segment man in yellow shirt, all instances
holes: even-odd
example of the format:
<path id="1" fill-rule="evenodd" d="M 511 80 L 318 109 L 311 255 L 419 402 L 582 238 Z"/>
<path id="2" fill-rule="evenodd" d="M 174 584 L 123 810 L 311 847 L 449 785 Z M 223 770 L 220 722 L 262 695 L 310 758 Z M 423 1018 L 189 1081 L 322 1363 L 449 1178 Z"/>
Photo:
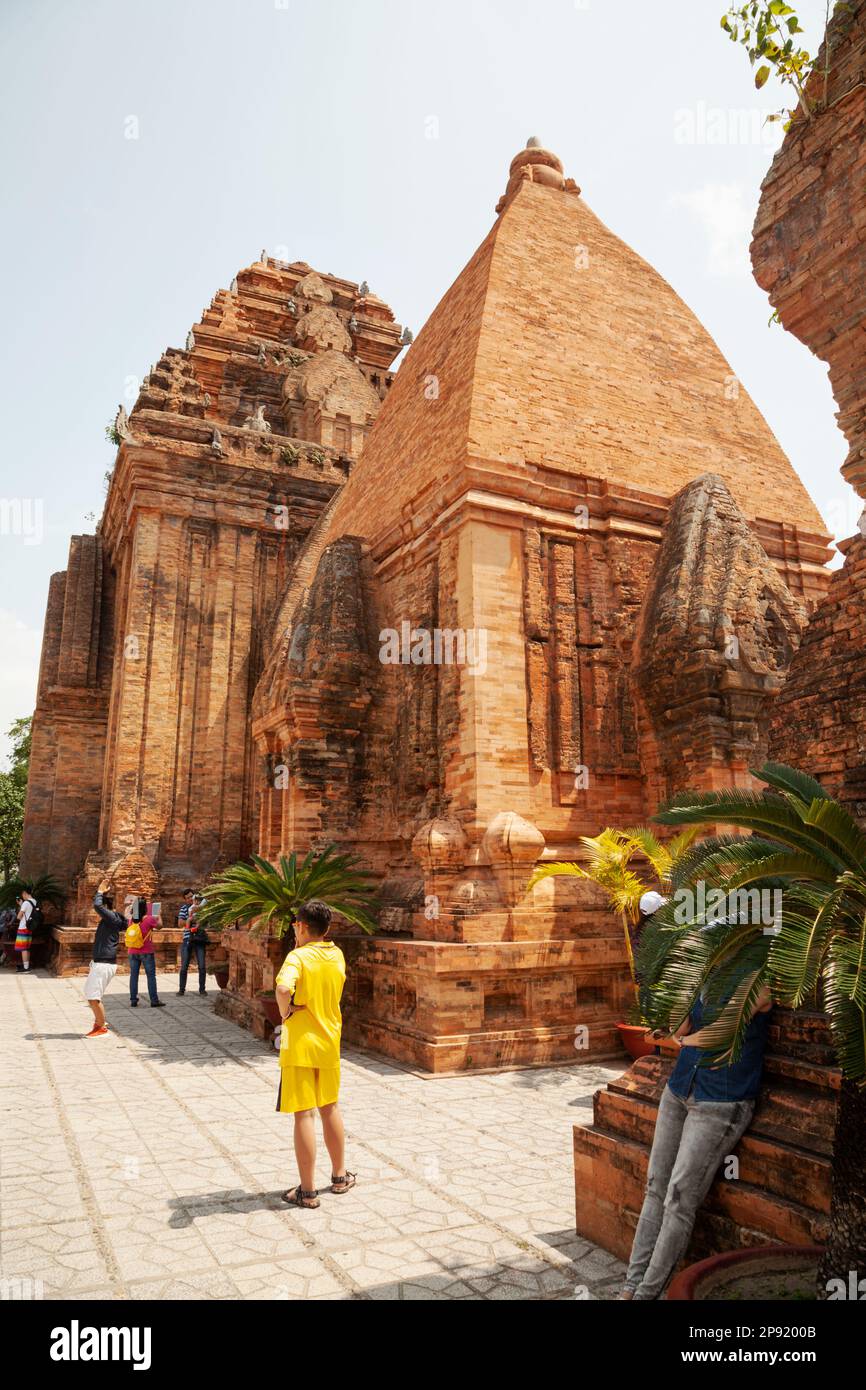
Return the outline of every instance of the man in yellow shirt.
<path id="1" fill-rule="evenodd" d="M 332 942 L 325 940 L 331 921 L 331 908 L 317 900 L 309 900 L 299 909 L 295 926 L 296 948 L 288 954 L 276 978 L 276 997 L 283 1021 L 280 1052 L 280 1081 L 276 1110 L 294 1114 L 294 1143 L 301 1183 L 282 1194 L 284 1202 L 312 1209 L 320 1205 L 314 1184 L 316 1151 L 315 1109 L 320 1113 L 326 1147 L 332 1163 L 332 1192 L 342 1195 L 355 1185 L 355 1175 L 347 1172 L 344 1163 L 345 1131 L 339 1107 L 341 1019 L 340 1002 L 346 975 L 344 953 Z"/>

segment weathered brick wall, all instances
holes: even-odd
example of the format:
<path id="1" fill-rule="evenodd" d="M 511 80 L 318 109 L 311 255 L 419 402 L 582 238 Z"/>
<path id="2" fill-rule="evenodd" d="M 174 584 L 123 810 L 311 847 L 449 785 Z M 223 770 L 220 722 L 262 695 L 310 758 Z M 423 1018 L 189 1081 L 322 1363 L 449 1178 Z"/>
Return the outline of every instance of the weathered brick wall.
<path id="1" fill-rule="evenodd" d="M 756 279 L 767 292 L 785 327 L 828 364 L 840 425 L 850 445 L 842 473 L 866 497 L 866 410 L 864 406 L 864 321 L 866 317 L 866 16 L 866 0 L 838 6 L 808 89 L 815 111 L 810 120 L 798 115 L 764 181 L 754 232 L 752 258 Z M 825 61 L 830 64 L 825 92 Z"/>
<path id="2" fill-rule="evenodd" d="M 797 117 L 764 182 L 751 251 L 757 280 L 767 290 L 783 324 L 826 362 L 849 450 L 842 472 L 862 497 L 866 495 L 866 44 L 866 0 L 838 7 L 808 90 L 816 109 L 810 120 Z M 866 723 L 863 698 L 866 685 L 866 543 L 859 534 L 844 545 L 845 561 L 810 622 L 775 709 L 771 731 L 772 755 L 813 773 L 859 817 L 866 817 Z M 823 71 L 826 61 L 830 64 L 825 94 Z"/>
<path id="3" fill-rule="evenodd" d="M 33 728 L 30 768 L 21 859 L 21 873 L 36 876 L 49 870 L 63 888 L 68 890 L 87 853 L 98 837 L 109 695 L 112 675 L 113 607 L 113 578 L 98 536 L 79 536 L 71 538 L 68 571 L 51 576 Z"/>
<path id="4" fill-rule="evenodd" d="M 119 448 L 97 537 L 75 538 L 66 581 L 55 579 L 47 619 L 25 834 L 27 872 L 54 872 L 68 888 L 78 876 L 77 903 L 69 908 L 71 920 L 87 920 L 92 890 L 102 877 L 147 863 L 155 870 L 154 890 L 170 898 L 218 865 L 248 854 L 258 841 L 258 758 L 250 732 L 250 708 L 277 602 L 309 533 L 348 475 L 390 384 L 390 366 L 400 347 L 400 330 L 386 304 L 348 281 L 266 258 L 239 274 L 230 291 L 219 290 L 183 349 L 168 349 L 147 374 L 131 416 L 118 415 Z"/>
<path id="5" fill-rule="evenodd" d="M 866 538 L 856 536 L 845 544 L 845 564 L 833 574 L 828 594 L 811 619 L 773 713 L 770 735 L 771 754 L 777 759 L 801 768 L 817 778 L 862 821 L 866 822 L 866 618 Z"/>

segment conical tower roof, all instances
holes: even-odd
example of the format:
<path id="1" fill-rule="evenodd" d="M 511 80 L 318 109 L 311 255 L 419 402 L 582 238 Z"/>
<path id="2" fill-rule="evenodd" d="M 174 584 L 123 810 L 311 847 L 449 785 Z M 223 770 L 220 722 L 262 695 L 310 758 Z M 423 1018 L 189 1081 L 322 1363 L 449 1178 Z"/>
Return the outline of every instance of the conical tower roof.
<path id="1" fill-rule="evenodd" d="M 347 532 L 381 536 L 434 481 L 450 479 L 470 465 L 493 465 L 511 470 L 539 464 L 669 498 L 695 477 L 711 471 L 723 478 L 745 517 L 791 525 L 824 537 L 824 522 L 767 424 L 698 319 L 660 275 L 591 213 L 556 157 L 533 142 L 512 161 L 510 181 L 490 233 L 437 306 L 411 348 L 372 429 L 360 461 L 336 501 L 324 529 L 328 538 Z"/>

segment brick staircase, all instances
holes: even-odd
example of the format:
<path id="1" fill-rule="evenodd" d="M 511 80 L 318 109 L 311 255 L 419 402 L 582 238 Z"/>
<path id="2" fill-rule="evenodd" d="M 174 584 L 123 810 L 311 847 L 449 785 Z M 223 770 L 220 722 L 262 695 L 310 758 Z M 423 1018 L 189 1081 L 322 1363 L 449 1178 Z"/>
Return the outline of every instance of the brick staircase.
<path id="1" fill-rule="evenodd" d="M 839 1080 L 825 1021 L 819 1013 L 776 1009 L 772 1023 L 762 1091 L 751 1126 L 736 1150 L 740 1168 L 738 1179 L 717 1178 L 696 1223 L 687 1263 L 713 1253 L 775 1241 L 796 1244 L 822 1243 L 826 1231 L 831 1189 L 830 1169 Z M 639 1059 L 625 1074 L 594 1095 L 594 1125 L 573 1127 L 577 1232 L 623 1259 L 628 1257 L 643 1198 L 649 1154 L 660 1096 L 674 1063 L 656 1056 Z"/>

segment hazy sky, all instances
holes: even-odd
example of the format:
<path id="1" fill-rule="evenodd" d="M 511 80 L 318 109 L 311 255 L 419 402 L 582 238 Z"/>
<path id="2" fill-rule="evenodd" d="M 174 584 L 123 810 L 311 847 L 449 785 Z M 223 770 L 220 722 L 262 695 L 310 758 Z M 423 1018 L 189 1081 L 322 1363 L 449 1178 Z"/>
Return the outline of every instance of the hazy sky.
<path id="1" fill-rule="evenodd" d="M 860 507 L 837 473 L 845 454 L 825 367 L 779 326 L 768 326 L 769 303 L 751 279 L 747 251 L 759 188 L 780 135 L 761 118 L 783 102 L 772 83 L 756 94 L 746 54 L 727 41 L 719 26 L 724 0 L 304 0 L 2 0 L 0 102 L 6 206 L 0 229 L 4 318 L 0 402 L 4 519 L 0 535 L 0 730 L 33 706 L 44 607 L 50 573 L 65 568 L 69 534 L 93 530 L 114 451 L 103 430 L 166 345 L 180 346 L 207 303 L 262 251 L 370 284 L 416 332 L 489 229 L 512 155 L 534 134 L 557 152 L 594 211 L 665 276 L 705 324 L 766 417 L 837 537 L 854 532 Z M 802 0 L 797 8 L 813 46 L 823 24 L 824 0 Z"/>

